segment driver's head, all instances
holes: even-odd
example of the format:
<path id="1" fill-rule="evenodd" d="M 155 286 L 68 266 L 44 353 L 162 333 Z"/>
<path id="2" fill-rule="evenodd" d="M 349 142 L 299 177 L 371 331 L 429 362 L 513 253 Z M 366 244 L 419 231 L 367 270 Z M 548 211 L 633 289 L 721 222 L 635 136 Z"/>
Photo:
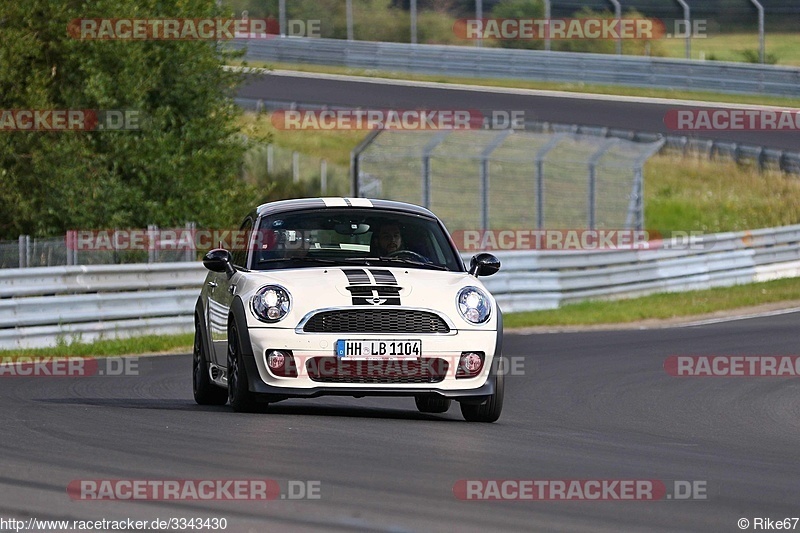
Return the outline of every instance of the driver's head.
<path id="1" fill-rule="evenodd" d="M 377 241 L 382 255 L 387 255 L 403 249 L 402 237 L 400 227 L 397 223 L 389 223 L 381 226 L 377 234 Z"/>

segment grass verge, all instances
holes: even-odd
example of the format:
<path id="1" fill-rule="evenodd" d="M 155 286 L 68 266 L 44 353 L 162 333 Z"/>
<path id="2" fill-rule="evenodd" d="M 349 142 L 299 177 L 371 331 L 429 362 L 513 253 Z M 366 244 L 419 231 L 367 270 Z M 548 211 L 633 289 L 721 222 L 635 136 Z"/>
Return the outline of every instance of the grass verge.
<path id="1" fill-rule="evenodd" d="M 244 61 L 236 64 L 241 66 L 266 68 L 272 70 L 292 70 L 300 72 L 311 72 L 403 80 L 483 86 L 556 91 L 621 96 L 660 98 L 702 101 L 707 102 L 732 103 L 789 107 L 800 107 L 800 98 L 792 98 L 757 95 L 745 95 L 681 90 L 640 88 L 623 86 L 558 82 L 544 82 L 509 79 L 475 78 L 391 72 L 335 66 L 302 64 L 291 64 L 274 62 Z"/>
<path id="2" fill-rule="evenodd" d="M 706 157 L 663 154 L 652 158 L 645 164 L 645 228 L 667 234 L 673 231 L 698 231 L 713 233 L 800 224 L 800 180 L 777 171 L 760 171 L 754 166 L 748 166 L 725 160 L 711 160 Z"/>
<path id="3" fill-rule="evenodd" d="M 701 38 L 696 38 L 691 41 L 691 59 L 705 58 L 707 60 L 713 59 L 724 61 L 743 62 L 747 54 L 757 54 L 759 47 L 758 33 L 721 33 Z M 782 33 L 768 32 L 766 36 L 766 53 L 777 59 L 777 64 L 785 66 L 800 66 L 800 34 L 794 33 Z M 659 42 L 661 51 L 668 57 L 685 58 L 685 41 L 681 39 L 664 39 Z"/>
<path id="4" fill-rule="evenodd" d="M 538 326 L 553 326 L 621 324 L 651 319 L 667 319 L 707 314 L 719 311 L 724 311 L 783 301 L 800 300 L 800 278 L 792 278 L 730 287 L 677 293 L 664 293 L 624 300 L 604 301 L 596 300 L 567 305 L 555 310 L 513 313 L 504 314 L 504 327 L 515 328 Z"/>
<path id="5" fill-rule="evenodd" d="M 193 343 L 193 333 L 188 334 L 148 336 L 119 339 L 110 339 L 100 340 L 92 343 L 64 342 L 55 347 L 47 348 L 3 350 L 0 354 L 0 359 L 20 357 L 98 357 L 170 352 L 179 353 L 191 353 Z"/>

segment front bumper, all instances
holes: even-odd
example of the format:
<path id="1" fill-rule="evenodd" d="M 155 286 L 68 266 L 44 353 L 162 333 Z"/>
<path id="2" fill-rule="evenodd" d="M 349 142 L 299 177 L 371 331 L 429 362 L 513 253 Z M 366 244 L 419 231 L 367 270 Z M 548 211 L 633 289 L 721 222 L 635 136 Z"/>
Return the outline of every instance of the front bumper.
<path id="1" fill-rule="evenodd" d="M 494 393 L 494 380 L 489 378 L 500 355 L 499 350 L 498 332 L 493 330 L 482 331 L 462 330 L 445 335 L 386 334 L 299 334 L 289 329 L 265 328 L 250 328 L 249 333 L 253 356 L 245 356 L 244 360 L 249 382 L 249 388 L 252 392 L 269 395 L 276 399 L 292 397 L 316 397 L 324 395 L 363 396 L 412 396 L 422 394 L 435 394 L 450 398 L 472 398 L 479 401 Z M 306 362 L 335 356 L 334 348 L 338 339 L 390 340 L 401 338 L 421 339 L 424 358 L 447 362 L 447 368 L 436 382 L 395 382 L 389 381 L 360 383 L 343 381 L 331 382 L 322 382 L 306 369 Z M 297 377 L 284 377 L 273 374 L 266 365 L 266 351 L 277 349 L 292 351 L 298 373 Z M 456 377 L 460 354 L 466 351 L 485 353 L 484 364 L 480 373 L 474 377 Z M 364 363 L 365 369 L 370 363 Z"/>

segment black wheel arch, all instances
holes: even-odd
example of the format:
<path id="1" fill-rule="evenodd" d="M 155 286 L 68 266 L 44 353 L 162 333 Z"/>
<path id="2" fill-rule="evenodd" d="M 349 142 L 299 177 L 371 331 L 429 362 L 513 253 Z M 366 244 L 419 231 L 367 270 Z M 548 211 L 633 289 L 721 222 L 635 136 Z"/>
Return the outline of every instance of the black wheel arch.
<path id="1" fill-rule="evenodd" d="M 242 357 L 242 361 L 248 384 L 248 390 L 252 392 L 258 392 L 264 385 L 261 379 L 256 363 L 247 323 L 247 319 L 245 305 L 241 298 L 236 296 L 231 304 L 229 316 L 229 336 L 234 325 L 235 327 L 240 353 Z"/>
<path id="2" fill-rule="evenodd" d="M 205 354 L 211 354 L 210 345 L 210 338 L 208 334 L 207 325 L 205 319 L 205 311 L 202 300 L 202 297 L 198 297 L 195 307 L 194 316 L 195 323 L 199 326 L 202 346 Z"/>
<path id="3" fill-rule="evenodd" d="M 254 357 L 252 346 L 249 333 L 248 325 L 244 303 L 240 297 L 236 295 L 230 307 L 228 328 L 230 333 L 234 325 L 238 337 L 239 347 L 242 355 L 250 358 Z"/>

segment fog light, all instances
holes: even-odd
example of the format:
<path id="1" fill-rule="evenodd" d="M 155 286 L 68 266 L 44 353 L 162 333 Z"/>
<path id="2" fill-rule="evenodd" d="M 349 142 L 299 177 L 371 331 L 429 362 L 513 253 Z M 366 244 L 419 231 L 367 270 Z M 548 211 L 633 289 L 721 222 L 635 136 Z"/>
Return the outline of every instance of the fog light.
<path id="1" fill-rule="evenodd" d="M 266 362 L 269 369 L 275 376 L 284 377 L 297 377 L 297 371 L 292 353 L 288 351 L 280 350 L 268 350 L 266 353 Z"/>
<path id="2" fill-rule="evenodd" d="M 481 373 L 484 361 L 484 354 L 479 352 L 465 352 L 461 354 L 456 376 L 456 378 L 463 378 L 474 377 Z"/>
<path id="3" fill-rule="evenodd" d="M 286 355 L 280 351 L 271 351 L 268 355 L 267 359 L 267 363 L 271 370 L 276 370 L 285 367 Z"/>

